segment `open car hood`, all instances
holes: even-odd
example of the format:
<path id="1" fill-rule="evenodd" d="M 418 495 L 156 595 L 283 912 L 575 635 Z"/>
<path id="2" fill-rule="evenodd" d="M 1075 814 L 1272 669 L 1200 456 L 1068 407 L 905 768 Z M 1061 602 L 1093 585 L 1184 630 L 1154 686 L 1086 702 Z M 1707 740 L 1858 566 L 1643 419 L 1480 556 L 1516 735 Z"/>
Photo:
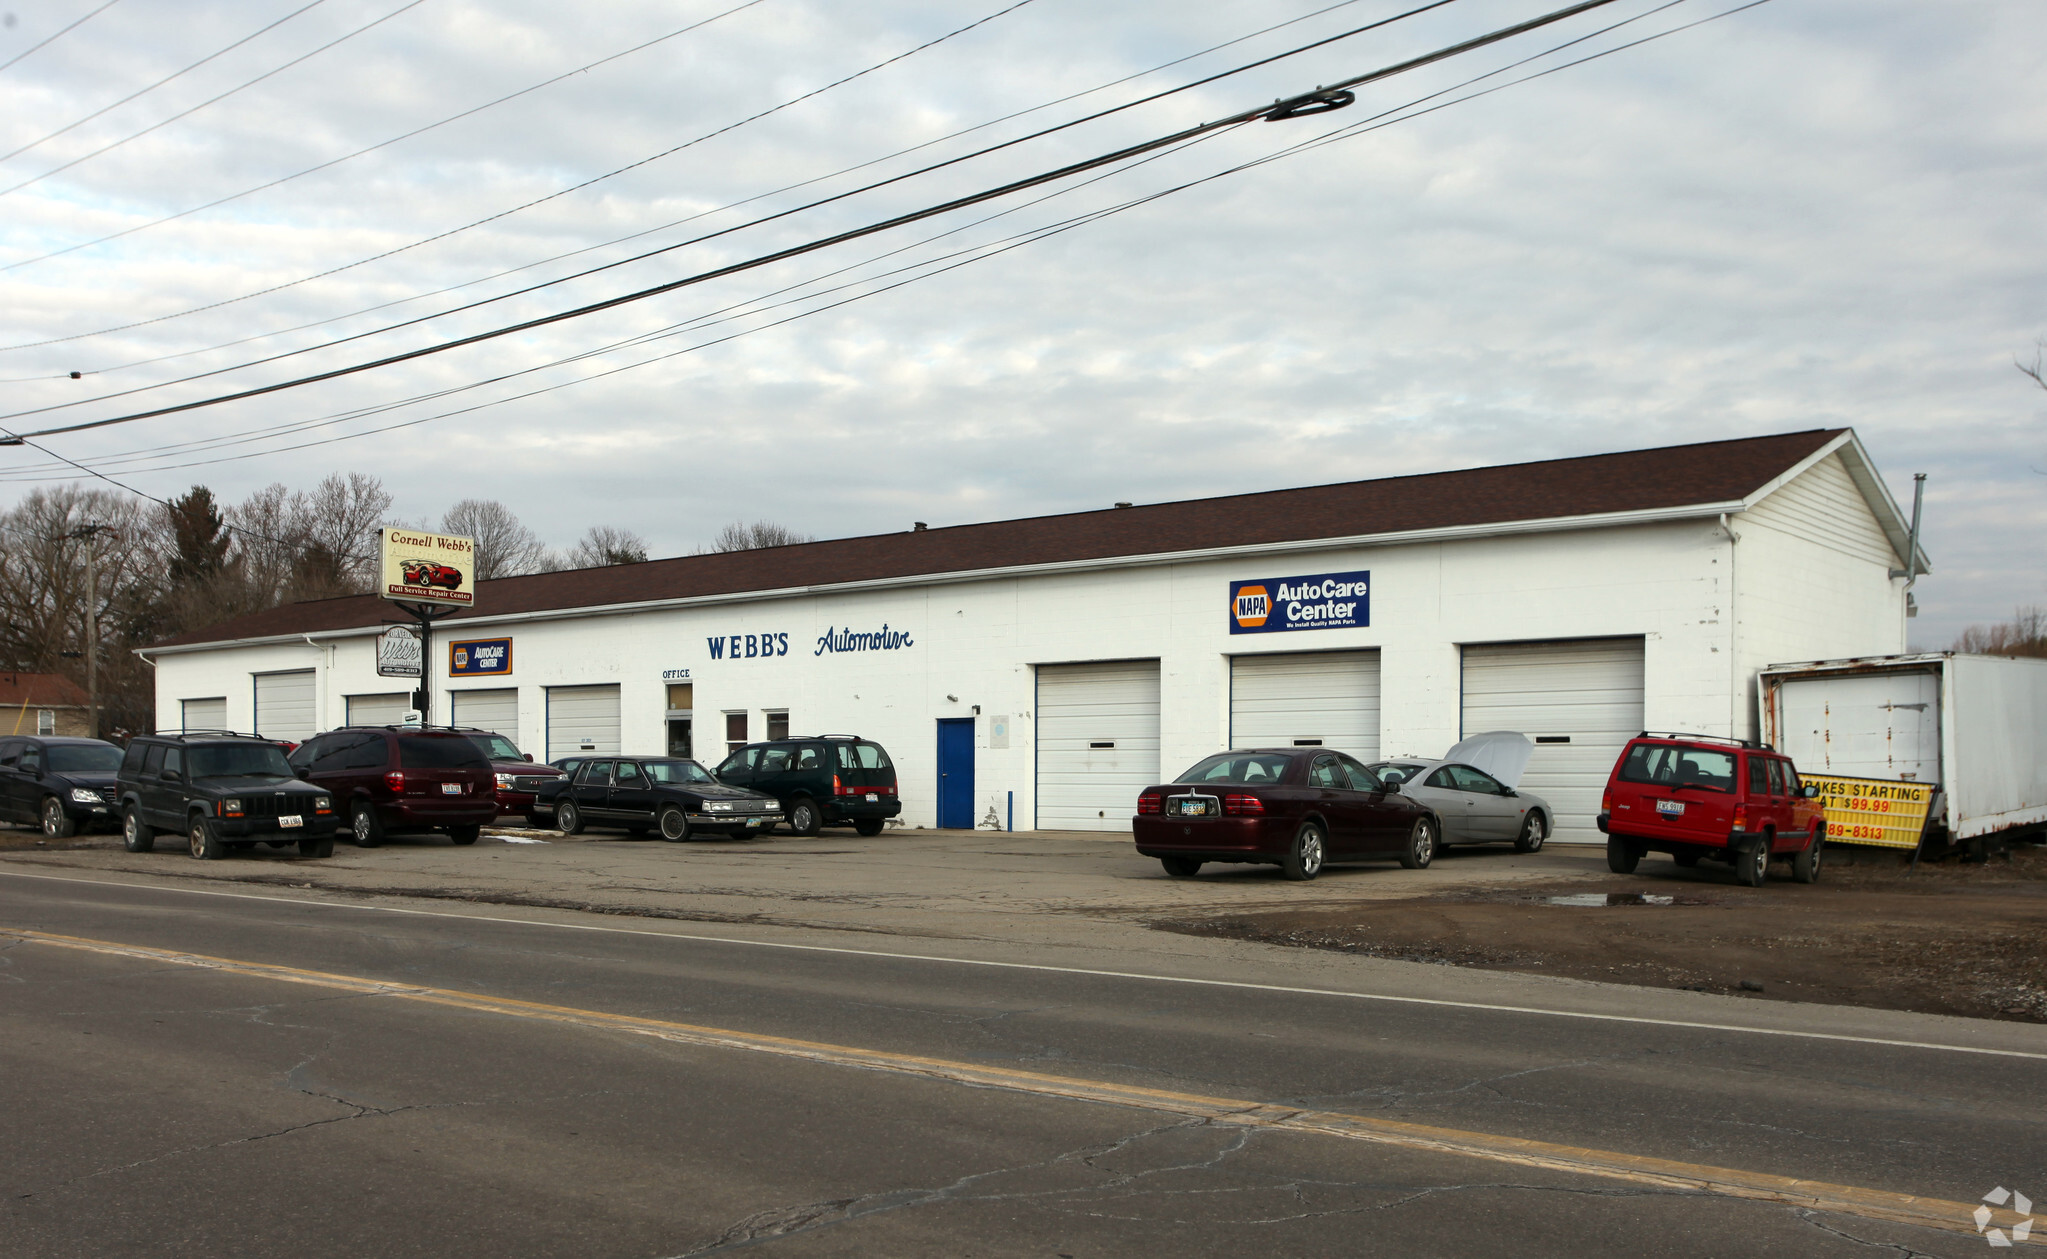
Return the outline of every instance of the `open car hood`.
<path id="1" fill-rule="evenodd" d="M 1471 736 L 1459 742 L 1444 755 L 1443 760 L 1471 765 L 1491 775 L 1509 788 L 1517 788 L 1532 755 L 1534 744 L 1525 734 L 1508 731 L 1494 731 Z"/>

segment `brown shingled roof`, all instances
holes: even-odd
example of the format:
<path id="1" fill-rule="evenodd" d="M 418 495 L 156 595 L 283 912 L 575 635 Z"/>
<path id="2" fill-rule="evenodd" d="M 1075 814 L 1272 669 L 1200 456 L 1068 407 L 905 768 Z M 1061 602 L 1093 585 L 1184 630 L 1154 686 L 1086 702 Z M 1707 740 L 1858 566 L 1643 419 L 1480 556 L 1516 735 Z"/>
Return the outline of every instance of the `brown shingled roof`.
<path id="1" fill-rule="evenodd" d="M 476 611 L 451 618 L 510 614 L 1076 561 L 1688 506 L 1742 499 L 1847 430 L 1806 432 L 994 522 L 509 578 L 478 583 Z M 368 595 L 290 604 L 189 632 L 160 643 L 160 647 L 374 626 L 398 615 L 390 602 Z"/>
<path id="2" fill-rule="evenodd" d="M 89 698 L 82 688 L 70 680 L 56 674 L 0 671 L 0 707 L 85 707 Z"/>

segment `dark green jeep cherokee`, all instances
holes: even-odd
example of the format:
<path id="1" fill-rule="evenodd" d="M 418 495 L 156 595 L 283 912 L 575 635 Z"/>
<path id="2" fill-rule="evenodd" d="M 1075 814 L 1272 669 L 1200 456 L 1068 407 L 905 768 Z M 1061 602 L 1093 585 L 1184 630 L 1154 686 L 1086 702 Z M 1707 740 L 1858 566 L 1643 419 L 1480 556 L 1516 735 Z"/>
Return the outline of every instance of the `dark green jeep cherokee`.
<path id="1" fill-rule="evenodd" d="M 248 849 L 261 841 L 280 848 L 294 843 L 303 857 L 331 857 L 337 821 L 330 792 L 297 779 L 280 744 L 257 736 L 217 733 L 143 735 L 131 741 L 116 778 L 126 849 L 131 852 L 152 852 L 158 832 L 184 835 L 194 859 L 219 859 L 230 849 Z"/>
<path id="2" fill-rule="evenodd" d="M 886 820 L 901 813 L 895 769 L 884 749 L 877 743 L 854 736 L 828 735 L 782 739 L 747 745 L 733 752 L 715 771 L 724 783 L 776 797 L 792 830 L 799 835 L 812 836 L 823 826 L 851 824 L 863 836 L 879 835 Z"/>

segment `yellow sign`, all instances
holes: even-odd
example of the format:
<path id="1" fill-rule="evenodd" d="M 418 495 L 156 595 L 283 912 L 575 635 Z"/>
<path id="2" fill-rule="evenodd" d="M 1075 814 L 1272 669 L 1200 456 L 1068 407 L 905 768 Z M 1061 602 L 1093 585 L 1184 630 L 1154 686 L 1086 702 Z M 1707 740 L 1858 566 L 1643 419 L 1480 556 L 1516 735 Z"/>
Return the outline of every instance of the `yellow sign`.
<path id="1" fill-rule="evenodd" d="M 381 530 L 381 566 L 380 595 L 387 599 L 417 603 L 443 603 L 467 606 L 473 604 L 474 539 L 450 536 L 402 529 Z"/>
<path id="2" fill-rule="evenodd" d="M 1933 784 L 1899 781 L 1801 775 L 1803 784 L 1819 789 L 1826 820 L 1826 836 L 1829 841 L 1906 848 L 1918 847 L 1937 788 Z"/>

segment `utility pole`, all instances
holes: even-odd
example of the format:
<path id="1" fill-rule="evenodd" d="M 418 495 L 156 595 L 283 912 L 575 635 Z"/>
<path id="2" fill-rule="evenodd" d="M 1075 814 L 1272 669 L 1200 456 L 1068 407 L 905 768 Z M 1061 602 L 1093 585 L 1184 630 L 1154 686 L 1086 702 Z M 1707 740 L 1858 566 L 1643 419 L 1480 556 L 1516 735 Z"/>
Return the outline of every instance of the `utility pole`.
<path id="1" fill-rule="evenodd" d="M 63 537 L 70 540 L 84 540 L 86 544 L 84 567 L 86 582 L 85 613 L 85 637 L 86 686 L 88 697 L 88 737 L 100 738 L 97 674 L 99 639 L 97 621 L 96 536 L 104 532 L 113 532 L 111 526 L 96 523 L 81 525 Z"/>

